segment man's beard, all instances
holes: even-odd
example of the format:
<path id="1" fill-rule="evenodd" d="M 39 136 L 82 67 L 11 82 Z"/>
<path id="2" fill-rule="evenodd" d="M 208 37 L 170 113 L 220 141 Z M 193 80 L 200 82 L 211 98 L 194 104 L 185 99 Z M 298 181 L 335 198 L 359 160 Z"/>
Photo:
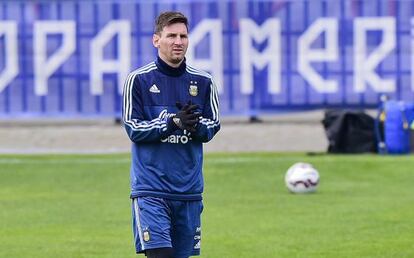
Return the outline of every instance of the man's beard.
<path id="1" fill-rule="evenodd" d="M 184 58 L 185 57 L 172 57 L 170 60 L 171 63 L 175 64 L 179 64 Z"/>

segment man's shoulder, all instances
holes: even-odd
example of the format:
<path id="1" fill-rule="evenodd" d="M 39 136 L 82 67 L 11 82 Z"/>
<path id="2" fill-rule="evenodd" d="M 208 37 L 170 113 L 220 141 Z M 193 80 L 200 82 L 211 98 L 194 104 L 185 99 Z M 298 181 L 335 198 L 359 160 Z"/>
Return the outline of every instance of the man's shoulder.
<path id="1" fill-rule="evenodd" d="M 194 76 L 202 78 L 207 80 L 210 81 L 212 80 L 212 76 L 208 73 L 204 71 L 193 67 L 189 65 L 186 66 L 186 71 Z"/>
<path id="2" fill-rule="evenodd" d="M 130 71 L 130 75 L 135 75 L 148 73 L 158 68 L 157 67 L 155 63 L 156 62 L 152 62 L 147 64 L 143 66 L 142 66 L 131 72 Z"/>

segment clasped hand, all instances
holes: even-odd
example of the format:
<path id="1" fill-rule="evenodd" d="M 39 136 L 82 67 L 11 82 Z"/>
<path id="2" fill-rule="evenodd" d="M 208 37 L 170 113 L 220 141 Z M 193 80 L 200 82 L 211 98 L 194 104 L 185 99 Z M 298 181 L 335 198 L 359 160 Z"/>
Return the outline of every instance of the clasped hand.
<path id="1" fill-rule="evenodd" d="M 199 121 L 199 117 L 200 115 L 196 110 L 198 109 L 198 105 L 194 104 L 193 105 L 190 99 L 184 106 L 179 102 L 176 103 L 176 106 L 179 110 L 175 116 L 173 117 L 173 121 L 179 129 L 190 131 L 188 132 L 194 133 L 196 130 L 196 126 Z"/>

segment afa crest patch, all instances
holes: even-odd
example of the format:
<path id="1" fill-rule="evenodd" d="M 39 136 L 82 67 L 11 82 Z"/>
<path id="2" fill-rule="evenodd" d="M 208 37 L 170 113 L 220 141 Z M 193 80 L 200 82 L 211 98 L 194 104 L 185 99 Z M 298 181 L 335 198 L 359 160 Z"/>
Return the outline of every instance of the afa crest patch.
<path id="1" fill-rule="evenodd" d="M 195 81 L 190 81 L 189 92 L 190 95 L 194 97 L 198 95 L 198 89 L 197 82 Z"/>
<path id="2" fill-rule="evenodd" d="M 148 230 L 144 230 L 146 231 L 143 231 L 143 240 L 146 242 L 150 241 L 150 234 Z"/>

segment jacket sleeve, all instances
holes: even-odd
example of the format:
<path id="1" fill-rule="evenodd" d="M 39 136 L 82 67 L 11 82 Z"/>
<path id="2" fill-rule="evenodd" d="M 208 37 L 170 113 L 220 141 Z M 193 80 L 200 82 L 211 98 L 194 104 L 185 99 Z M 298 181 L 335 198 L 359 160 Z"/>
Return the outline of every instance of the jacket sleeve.
<path id="1" fill-rule="evenodd" d="M 171 133 L 177 129 L 171 118 L 167 116 L 160 118 L 160 117 L 150 120 L 146 120 L 144 114 L 142 97 L 139 85 L 140 80 L 138 74 L 130 73 L 125 82 L 123 94 L 123 105 L 122 114 L 124 127 L 131 141 L 136 142 L 152 142 L 159 141 L 164 138 L 168 137 Z"/>
<path id="2" fill-rule="evenodd" d="M 209 142 L 220 129 L 219 110 L 219 102 L 217 89 L 213 79 L 211 79 L 208 93 L 206 97 L 207 98 L 205 104 L 201 118 L 196 128 L 196 132 L 192 136 L 193 140 L 204 142 Z"/>

